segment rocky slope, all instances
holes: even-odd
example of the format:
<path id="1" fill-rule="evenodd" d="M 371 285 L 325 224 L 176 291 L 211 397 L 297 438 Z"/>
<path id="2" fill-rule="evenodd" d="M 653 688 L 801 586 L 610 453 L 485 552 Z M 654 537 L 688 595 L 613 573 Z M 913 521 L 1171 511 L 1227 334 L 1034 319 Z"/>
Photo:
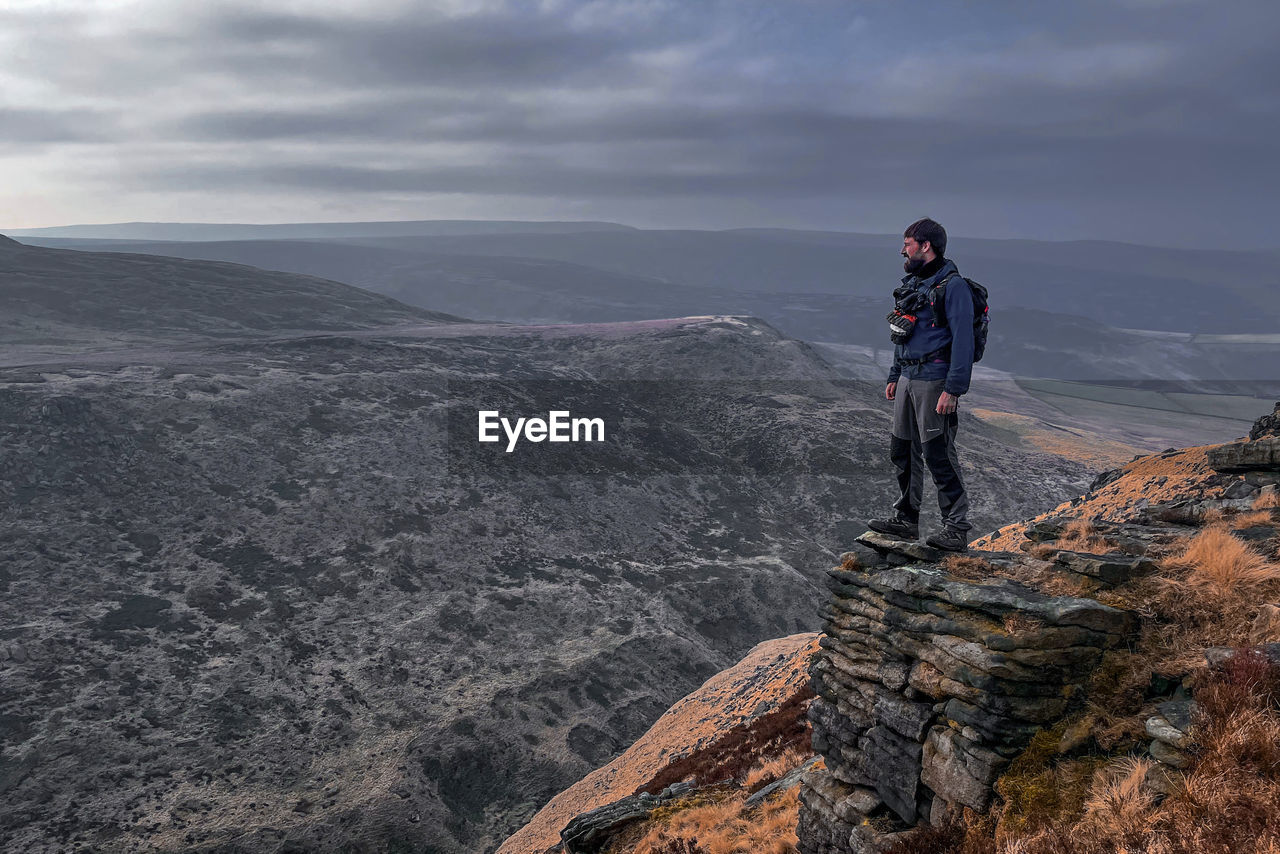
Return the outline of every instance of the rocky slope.
<path id="1" fill-rule="evenodd" d="M 644 735 L 613 761 L 596 770 L 553 798 L 523 827 L 500 845 L 497 854 L 524 854 L 558 847 L 561 832 L 575 817 L 623 799 L 643 789 L 663 771 L 679 760 L 712 750 L 726 732 L 774 712 L 808 688 L 807 665 L 816 648 L 817 634 L 805 633 L 760 643 L 736 664 L 715 676 L 667 710 Z"/>
<path id="2" fill-rule="evenodd" d="M 811 350 L 753 319 L 708 318 L 556 328 L 448 323 L 382 302 L 386 315 L 351 313 L 352 289 L 306 293 L 320 315 L 357 328 L 299 330 L 307 315 L 273 314 L 272 277 L 259 281 L 259 295 L 207 297 L 181 278 L 185 268 L 108 293 L 93 284 L 91 256 L 82 256 L 84 287 L 33 310 L 45 337 L 0 374 L 0 498 L 5 504 L 0 575 L 0 846 L 19 849 L 166 850 L 490 850 L 552 795 L 622 751 L 676 700 L 766 638 L 813 628 L 819 566 L 889 501 L 891 475 L 882 458 L 889 413 L 875 386 L 836 380 Z M 968 419 L 962 449 L 979 523 L 991 527 L 1078 491 L 1088 474 L 1077 462 L 1000 444 L 1001 436 Z M 538 446 L 515 456 L 473 441 L 478 406 L 534 415 L 556 402 L 585 413 L 598 405 L 617 430 L 600 446 Z M 106 349 L 58 328 L 92 329 L 96 317 L 122 336 Z M 147 317 L 187 317 L 177 341 Z"/>
<path id="3" fill-rule="evenodd" d="M 1250 659 L 1228 647 L 1257 643 L 1273 661 L 1280 660 L 1280 607 L 1263 603 L 1280 592 L 1280 409 L 1258 420 L 1249 440 L 1151 455 L 1099 476 L 1084 495 L 975 543 L 978 549 L 962 559 L 868 533 L 829 575 L 821 646 L 809 663 L 793 658 L 794 679 L 807 670 L 818 695 L 811 705 L 812 744 L 823 760 L 802 774 L 798 840 L 777 842 L 776 850 L 845 854 L 876 851 L 1103 851 L 1123 836 L 1132 850 L 1246 850 L 1270 850 L 1258 829 L 1272 816 L 1272 783 L 1264 745 L 1244 747 L 1268 711 L 1224 724 L 1213 692 L 1265 690 Z M 651 802 L 628 797 L 574 819 L 566 828 L 567 851 L 652 854 L 655 839 L 707 851 L 681 832 L 709 799 L 739 804 L 696 772 Z M 587 845 L 572 834 L 593 823 L 612 834 Z M 1179 832 L 1173 824 L 1180 809 L 1199 815 L 1197 829 Z M 1230 798 L 1255 799 L 1249 819 L 1229 814 Z M 1116 773 L 1134 775 L 1124 796 L 1106 788 Z M 737 832 L 750 825 L 760 805 L 747 800 Z M 719 832 L 714 843 L 727 851 L 747 841 Z M 625 775 L 631 750 L 607 769 L 614 776 Z M 1072 828 L 1084 809 L 1094 839 Z M 694 749 L 685 766 L 706 765 Z M 635 826 L 651 827 L 641 844 Z M 719 808 L 720 827 L 734 828 Z M 1190 699 L 1203 695 L 1207 712 Z"/>

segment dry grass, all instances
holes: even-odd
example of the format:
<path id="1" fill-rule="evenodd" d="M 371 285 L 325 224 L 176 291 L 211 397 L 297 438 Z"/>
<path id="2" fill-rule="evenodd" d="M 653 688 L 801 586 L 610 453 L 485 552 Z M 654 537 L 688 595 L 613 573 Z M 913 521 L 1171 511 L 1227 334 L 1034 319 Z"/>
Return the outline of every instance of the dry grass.
<path id="1" fill-rule="evenodd" d="M 1223 528 L 1210 528 L 1188 541 L 1177 555 L 1164 561 L 1158 574 L 1134 580 L 1113 590 L 1100 593 L 1095 597 L 1102 603 L 1134 612 L 1142 619 L 1142 630 L 1133 649 L 1109 652 L 1087 688 L 1090 714 L 1094 716 L 1095 738 L 1108 750 L 1141 733 L 1142 697 L 1156 678 L 1178 682 L 1204 664 L 1204 649 L 1215 646 L 1240 647 L 1253 643 L 1255 624 L 1269 602 L 1280 602 L 1280 572 Z M 1226 555 L 1217 554 L 1211 548 L 1215 543 L 1229 551 Z M 1259 561 L 1271 569 L 1250 571 Z"/>
<path id="2" fill-rule="evenodd" d="M 1041 560 L 1052 560 L 1060 549 L 1056 545 L 1048 543 L 1039 543 L 1029 548 L 1029 554 Z"/>
<path id="3" fill-rule="evenodd" d="M 862 567 L 861 563 L 855 553 L 849 552 L 844 557 L 839 568 L 849 571 L 859 571 Z"/>
<path id="4" fill-rule="evenodd" d="M 1271 525 L 1273 522 L 1273 515 L 1269 509 L 1257 509 L 1250 512 L 1241 514 L 1234 517 L 1231 521 L 1231 528 L 1235 530 L 1242 530 L 1250 528 Z"/>
<path id="5" fill-rule="evenodd" d="M 1280 490 L 1270 489 L 1261 493 L 1255 500 L 1252 506 L 1254 510 L 1271 509 L 1280 508 Z"/>
<path id="6" fill-rule="evenodd" d="M 757 764 L 765 758 L 782 755 L 794 750 L 808 750 L 810 742 L 810 728 L 806 713 L 813 691 L 806 687 L 770 712 L 732 727 L 712 744 L 690 755 L 673 761 L 647 782 L 636 789 L 636 793 L 646 791 L 655 795 L 673 783 L 692 779 L 699 785 L 708 785 L 725 780 L 743 781 Z"/>
<path id="7" fill-rule="evenodd" d="M 971 581 L 987 581 L 998 578 L 1014 581 L 1049 595 L 1074 596 L 1088 595 L 1090 588 L 1088 584 L 1073 574 L 1067 574 L 1055 568 L 1040 568 L 1019 564 L 1009 566 L 996 565 L 976 555 L 948 555 L 939 563 L 940 567 L 954 576 Z M 1057 549 L 1050 546 L 1049 553 L 1056 553 Z"/>
<path id="8" fill-rule="evenodd" d="M 659 809 L 643 822 L 624 831 L 611 842 L 607 850 L 611 854 L 744 854 L 751 852 L 770 854 L 796 854 L 796 831 L 799 808 L 799 787 L 793 787 L 766 799 L 764 803 L 750 809 L 745 806 L 746 797 L 804 764 L 813 754 L 806 748 L 794 747 L 779 754 L 767 755 L 744 774 L 741 787 L 722 787 L 701 791 Z"/>
<path id="9" fill-rule="evenodd" d="M 1053 544 L 1056 548 L 1072 551 L 1098 553 L 1105 553 L 1112 550 L 1106 540 L 1097 534 L 1094 524 L 1088 518 L 1077 518 L 1068 523 L 1063 530 L 1062 536 Z"/>
<path id="10" fill-rule="evenodd" d="M 1221 508 L 1214 507 L 1205 511 L 1201 517 L 1200 521 L 1203 526 L 1208 527 L 1224 524 L 1225 514 Z"/>
<path id="11" fill-rule="evenodd" d="M 791 748 L 779 755 L 764 759 L 749 770 L 744 779 L 744 786 L 748 792 L 753 793 L 785 776 L 786 774 L 802 765 L 813 753 L 805 745 Z"/>
<path id="12" fill-rule="evenodd" d="M 950 574 L 970 580 L 984 580 L 994 577 L 997 573 L 997 568 L 987 560 L 979 557 L 957 554 L 950 554 L 940 562 L 940 567 Z"/>
<path id="13" fill-rule="evenodd" d="M 1003 619 L 1003 625 L 1006 632 L 1011 635 L 1016 636 L 1033 633 L 1042 630 L 1045 626 L 1044 621 L 1021 612 L 1013 611 L 1005 615 Z"/>
<path id="14" fill-rule="evenodd" d="M 650 822 L 639 839 L 622 841 L 622 846 L 611 846 L 609 850 L 618 854 L 664 854 L 672 850 L 673 840 L 684 840 L 706 854 L 795 854 L 797 839 L 795 832 L 799 809 L 798 789 L 794 788 L 776 798 L 770 799 L 756 809 L 746 810 L 741 792 L 712 803 L 693 803 L 683 808 L 669 808 L 659 821 Z"/>
<path id="15" fill-rule="evenodd" d="M 1169 562 L 1173 567 L 1184 567 L 1190 570 L 1186 580 L 1190 585 L 1209 588 L 1217 593 L 1225 595 L 1241 595 L 1253 588 L 1272 582 L 1280 581 L 1280 566 L 1272 563 L 1221 525 L 1213 525 L 1203 529 L 1191 541 L 1183 552 Z"/>
<path id="16" fill-rule="evenodd" d="M 988 817 L 967 813 L 939 828 L 924 829 L 890 849 L 891 854 L 1152 854 L 1280 854 L 1280 671 L 1259 653 L 1241 653 L 1219 674 L 1202 673 L 1197 698 L 1202 710 L 1195 723 L 1195 764 L 1187 772 L 1153 771 L 1156 764 L 1145 758 L 1127 757 L 1097 766 L 1080 787 L 1080 760 L 1068 760 L 1035 774 L 1033 767 L 1011 768 L 1012 775 L 1023 774 L 1022 785 L 1034 784 L 1024 794 L 1043 795 L 1052 808 L 1039 810 L 1032 821 L 1010 821 L 1013 800 L 997 806 Z M 1152 785 L 1157 773 L 1164 782 Z M 1073 768 L 1074 779 L 1062 772 Z M 1035 756 L 1032 766 L 1046 758 Z M 1000 823 L 992 830 L 993 815 Z M 1000 783 L 1007 787 L 1010 773 Z"/>
<path id="17" fill-rule="evenodd" d="M 1155 763 L 1149 759 L 1127 756 L 1116 760 L 1097 774 L 1085 804 L 1085 812 L 1081 823 L 1090 827 L 1096 827 L 1105 832 L 1107 828 L 1123 828 L 1126 833 L 1144 836 L 1153 828 L 1153 809 L 1157 802 L 1157 793 L 1146 785 L 1147 778 Z"/>

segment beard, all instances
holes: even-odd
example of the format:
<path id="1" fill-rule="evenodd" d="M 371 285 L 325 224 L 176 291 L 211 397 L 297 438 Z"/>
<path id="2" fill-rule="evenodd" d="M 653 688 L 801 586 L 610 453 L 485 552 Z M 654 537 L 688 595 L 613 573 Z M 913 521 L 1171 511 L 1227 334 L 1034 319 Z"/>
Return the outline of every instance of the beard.
<path id="1" fill-rule="evenodd" d="M 904 271 L 908 274 L 915 274 L 925 266 L 926 262 L 923 258 L 915 258 L 907 257 L 903 264 Z"/>

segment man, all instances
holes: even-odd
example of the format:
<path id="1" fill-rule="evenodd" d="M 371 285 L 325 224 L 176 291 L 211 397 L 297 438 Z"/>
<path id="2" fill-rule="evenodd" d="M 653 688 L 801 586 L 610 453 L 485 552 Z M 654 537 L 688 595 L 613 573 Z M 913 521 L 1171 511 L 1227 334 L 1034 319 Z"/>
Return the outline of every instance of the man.
<path id="1" fill-rule="evenodd" d="M 927 545 L 950 551 L 966 551 L 968 544 L 968 501 L 955 450 L 958 399 L 969 390 L 974 350 L 972 293 L 953 262 L 944 257 L 948 235 L 940 224 L 925 217 L 905 230 L 902 253 L 905 258 L 902 287 L 895 291 L 899 306 L 907 305 L 916 322 L 895 347 L 894 362 L 888 376 L 885 397 L 895 402 L 890 457 L 898 473 L 899 495 L 892 518 L 872 520 L 867 525 L 874 531 L 905 539 L 918 539 L 924 465 L 928 467 L 937 490 L 943 529 L 927 538 Z M 942 318 L 929 302 L 941 300 Z"/>

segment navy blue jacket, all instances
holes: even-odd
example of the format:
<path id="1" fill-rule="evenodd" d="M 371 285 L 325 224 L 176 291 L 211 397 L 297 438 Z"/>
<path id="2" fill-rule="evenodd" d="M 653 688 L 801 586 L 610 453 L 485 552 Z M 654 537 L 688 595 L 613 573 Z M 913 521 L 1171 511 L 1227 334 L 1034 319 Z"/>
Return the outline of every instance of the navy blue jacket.
<path id="1" fill-rule="evenodd" d="M 945 286 L 944 306 L 947 323 L 945 327 L 935 327 L 933 310 L 926 304 L 916 312 L 917 322 L 907 342 L 895 346 L 894 362 L 889 372 L 887 383 L 895 383 L 903 373 L 910 379 L 930 380 L 945 379 L 944 390 L 953 395 L 963 395 L 969 390 L 974 350 L 972 294 L 951 259 L 944 259 L 942 264 L 935 272 L 922 278 L 910 274 L 902 279 L 903 285 L 913 285 L 927 296 L 932 285 L 952 274 L 952 278 Z M 919 365 L 901 365 L 901 359 L 919 359 L 950 344 L 950 361 L 944 357 Z"/>

